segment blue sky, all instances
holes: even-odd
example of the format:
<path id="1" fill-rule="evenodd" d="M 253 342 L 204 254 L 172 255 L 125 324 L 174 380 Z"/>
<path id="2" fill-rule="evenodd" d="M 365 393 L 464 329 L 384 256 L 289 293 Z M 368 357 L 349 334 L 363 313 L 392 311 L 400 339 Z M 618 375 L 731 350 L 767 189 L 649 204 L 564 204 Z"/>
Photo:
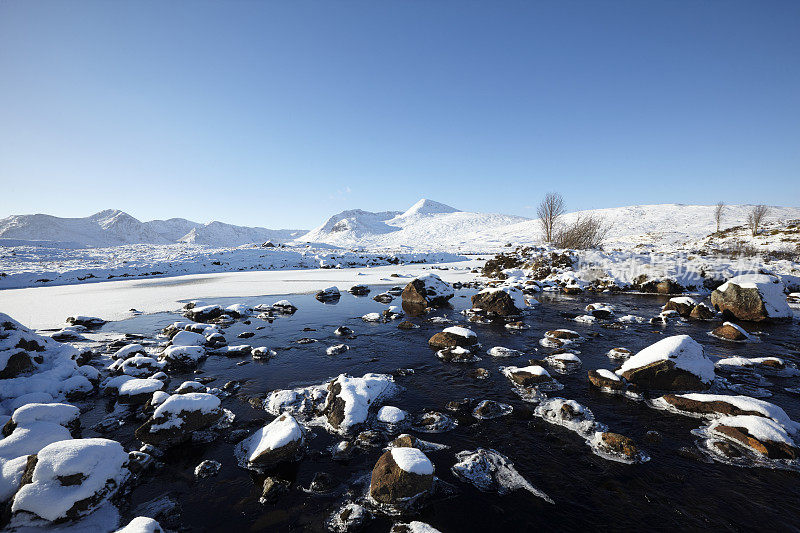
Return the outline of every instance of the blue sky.
<path id="1" fill-rule="evenodd" d="M 647 203 L 800 203 L 800 2 L 678 1 L 493 2 L 431 1 L 230 2 L 34 1 L 0 1 L 0 215 L 38 212 L 82 217 L 105 208 L 120 208 L 143 220 L 176 216 L 272 227 L 312 227 L 342 209 L 403 210 L 423 196 L 465 209 L 533 216 L 536 203 L 549 189 L 562 192 L 570 210 Z"/>

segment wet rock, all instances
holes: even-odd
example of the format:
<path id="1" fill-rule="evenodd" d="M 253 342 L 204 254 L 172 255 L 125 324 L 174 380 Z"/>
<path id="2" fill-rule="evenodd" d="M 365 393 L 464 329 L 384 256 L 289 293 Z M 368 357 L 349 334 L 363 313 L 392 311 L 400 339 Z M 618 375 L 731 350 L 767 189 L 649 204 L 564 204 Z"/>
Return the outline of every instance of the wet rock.
<path id="1" fill-rule="evenodd" d="M 526 307 L 524 297 L 520 291 L 516 289 L 504 288 L 496 288 L 494 289 L 486 289 L 472 296 L 471 302 L 473 309 L 480 309 L 484 312 L 503 317 L 512 316 L 516 316 L 522 313 L 523 309 Z M 513 296 L 517 293 L 517 299 Z"/>
<path id="2" fill-rule="evenodd" d="M 473 417 L 480 419 L 492 419 L 508 415 L 512 413 L 513 409 L 511 405 L 506 404 L 492 400 L 482 400 L 473 411 Z"/>
<path id="3" fill-rule="evenodd" d="M 471 350 L 458 346 L 450 348 L 447 348 L 437 351 L 437 357 L 445 362 L 456 363 L 469 363 L 476 362 L 480 360 Z"/>
<path id="4" fill-rule="evenodd" d="M 437 350 L 441 350 L 447 348 L 452 348 L 457 346 L 466 348 L 476 345 L 478 342 L 477 336 L 473 331 L 466 328 L 456 326 L 447 328 L 441 332 L 436 334 L 430 338 L 428 342 L 430 347 Z"/>
<path id="5" fill-rule="evenodd" d="M 716 420 L 710 427 L 711 432 L 725 437 L 738 443 L 758 453 L 771 459 L 786 459 L 793 460 L 800 457 L 800 450 L 782 426 L 773 420 L 761 417 L 743 416 L 732 416 Z"/>
<path id="6" fill-rule="evenodd" d="M 482 380 L 490 378 L 490 373 L 487 369 L 479 367 L 470 371 L 468 374 L 470 378 Z"/>
<path id="7" fill-rule="evenodd" d="M 436 274 L 428 274 L 416 278 L 406 285 L 402 293 L 402 298 L 403 304 L 408 304 L 413 306 L 428 307 L 440 307 L 448 305 L 449 301 L 455 294 L 452 286 L 445 282 Z"/>
<path id="8" fill-rule="evenodd" d="M 639 454 L 639 450 L 634 441 L 628 437 L 617 433 L 607 432 L 602 432 L 600 439 L 600 446 L 614 453 L 622 456 L 631 461 L 635 461 Z"/>
<path id="9" fill-rule="evenodd" d="M 282 495 L 288 492 L 290 486 L 290 482 L 271 476 L 265 479 L 263 483 L 261 496 L 258 502 L 263 503 L 273 502 L 276 500 Z"/>
<path id="10" fill-rule="evenodd" d="M 645 441 L 651 444 L 658 444 L 662 441 L 663 437 L 659 432 L 654 430 L 646 431 L 645 437 Z"/>
<path id="11" fill-rule="evenodd" d="M 309 491 L 316 493 L 324 493 L 329 492 L 335 488 L 337 484 L 336 479 L 330 474 L 326 472 L 316 472 L 313 477 L 309 487 Z"/>
<path id="12" fill-rule="evenodd" d="M 617 391 L 623 391 L 625 388 L 625 383 L 614 373 L 605 369 L 600 369 L 596 370 L 588 370 L 588 378 L 591 384 L 596 387 Z"/>
<path id="13" fill-rule="evenodd" d="M 381 432 L 374 430 L 365 430 L 358 434 L 355 440 L 355 445 L 368 448 L 374 448 L 381 447 L 386 442 L 386 438 Z"/>
<path id="14" fill-rule="evenodd" d="M 341 326 L 335 329 L 333 333 L 339 336 L 350 336 L 354 334 L 354 331 L 350 328 L 346 326 Z"/>
<path id="15" fill-rule="evenodd" d="M 353 285 L 349 290 L 350 293 L 356 296 L 365 296 L 369 294 L 370 290 L 369 286 L 363 285 Z"/>
<path id="16" fill-rule="evenodd" d="M 566 340 L 571 341 L 576 341 L 581 339 L 581 335 L 574 331 L 566 329 L 559 329 L 545 332 L 545 336 L 552 339 Z"/>
<path id="17" fill-rule="evenodd" d="M 194 432 L 209 428 L 220 420 L 223 415 L 219 398 L 213 395 L 205 393 L 174 394 L 158 406 L 151 417 L 135 431 L 136 438 L 145 443 L 160 447 L 167 447 L 190 440 Z"/>
<path id="18" fill-rule="evenodd" d="M 712 330 L 711 335 L 721 339 L 741 342 L 749 340 L 749 335 L 739 326 L 730 322 L 725 322 L 724 324 Z"/>
<path id="19" fill-rule="evenodd" d="M 394 298 L 395 297 L 388 293 L 381 293 L 372 298 L 377 302 L 387 304 L 392 302 Z"/>
<path id="20" fill-rule="evenodd" d="M 316 299 L 322 302 L 329 302 L 338 301 L 341 295 L 339 290 L 336 286 L 332 286 L 316 293 L 315 296 Z"/>
<path id="21" fill-rule="evenodd" d="M 370 516 L 366 508 L 353 502 L 349 502 L 333 513 L 326 524 L 328 529 L 337 533 L 346 533 L 359 530 L 369 518 Z"/>
<path id="22" fill-rule="evenodd" d="M 523 387 L 528 387 L 538 385 L 544 383 L 549 383 L 554 380 L 543 367 L 536 365 L 532 365 L 527 367 L 508 367 L 504 370 L 504 374 L 514 383 Z"/>
<path id="23" fill-rule="evenodd" d="M 283 314 L 293 314 L 299 309 L 287 300 L 281 300 L 271 305 L 274 309 Z"/>
<path id="24" fill-rule="evenodd" d="M 613 360 L 625 360 L 629 358 L 633 353 L 628 349 L 623 347 L 618 347 L 610 350 L 607 354 L 608 357 Z"/>
<path id="25" fill-rule="evenodd" d="M 195 468 L 194 473 L 195 477 L 200 478 L 206 478 L 217 475 L 217 474 L 221 468 L 221 464 L 217 461 L 211 460 L 204 460 Z"/>
<path id="26" fill-rule="evenodd" d="M 646 389 L 681 390 L 699 390 L 708 388 L 715 377 L 714 364 L 705 356 L 702 346 L 687 335 L 678 335 L 666 338 L 644 349 L 626 361 L 621 368 L 621 376 L 631 383 Z"/>
<path id="27" fill-rule="evenodd" d="M 279 464 L 296 461 L 302 453 L 305 440 L 302 428 L 290 414 L 284 413 L 274 420 L 237 445 L 234 452 L 241 466 L 258 470 L 265 470 L 274 467 Z"/>
<path id="28" fill-rule="evenodd" d="M 511 330 L 516 330 L 518 331 L 528 329 L 531 327 L 521 321 L 513 321 L 515 322 L 510 322 L 506 324 L 505 323 L 505 328 Z"/>
<path id="29" fill-rule="evenodd" d="M 407 320 L 404 320 L 397 325 L 397 328 L 403 330 L 411 330 L 419 328 L 419 326 Z"/>
<path id="30" fill-rule="evenodd" d="M 412 501 L 430 491 L 433 484 L 434 466 L 423 452 L 415 448 L 402 447 L 400 448 L 393 448 L 383 454 L 378 461 L 372 471 L 369 493 L 372 499 L 380 503 L 397 505 Z"/>
<path id="31" fill-rule="evenodd" d="M 611 318 L 614 314 L 614 310 L 609 306 L 605 304 L 599 303 L 594 303 L 586 306 L 585 310 L 589 313 L 594 317 L 600 319 L 607 319 Z"/>
<path id="32" fill-rule="evenodd" d="M 687 297 L 676 297 L 671 299 L 662 307 L 662 311 L 675 311 L 682 317 L 686 318 L 690 317 L 692 310 L 697 306 L 697 302 L 693 298 Z"/>
<path id="33" fill-rule="evenodd" d="M 712 320 L 715 316 L 715 312 L 709 307 L 702 303 L 698 303 L 692 310 L 690 314 L 690 318 L 701 320 Z"/>

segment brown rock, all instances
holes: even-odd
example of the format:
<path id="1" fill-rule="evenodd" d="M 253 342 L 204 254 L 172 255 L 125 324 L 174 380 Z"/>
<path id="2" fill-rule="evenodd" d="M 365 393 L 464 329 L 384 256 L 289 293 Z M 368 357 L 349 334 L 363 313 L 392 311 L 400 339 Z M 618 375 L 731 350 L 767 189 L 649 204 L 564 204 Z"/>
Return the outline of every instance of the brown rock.
<path id="1" fill-rule="evenodd" d="M 690 316 L 694 307 L 692 304 L 670 300 L 662 307 L 662 311 L 676 311 L 680 316 L 685 318 Z"/>
<path id="2" fill-rule="evenodd" d="M 624 382 L 621 380 L 615 380 L 602 376 L 595 370 L 588 370 L 588 378 L 591 384 L 599 388 L 606 388 L 612 390 L 624 390 L 625 386 Z"/>
<path id="3" fill-rule="evenodd" d="M 397 325 L 397 328 L 403 330 L 410 330 L 418 328 L 415 324 L 407 320 L 404 320 Z"/>
<path id="4" fill-rule="evenodd" d="M 459 346 L 467 348 L 474 345 L 478 342 L 476 337 L 464 337 L 448 332 L 439 332 L 430 338 L 428 342 L 430 347 L 437 350 Z"/>
<path id="5" fill-rule="evenodd" d="M 714 318 L 715 314 L 713 310 L 704 304 L 700 303 L 695 306 L 690 313 L 690 317 L 695 319 L 704 320 L 709 320 Z"/>
<path id="6" fill-rule="evenodd" d="M 496 290 L 489 292 L 481 292 L 472 296 L 471 302 L 473 308 L 479 308 L 488 313 L 492 313 L 499 316 L 515 316 L 521 314 L 522 310 L 517 308 L 514 303 L 513 298 L 506 292 L 502 290 Z"/>
<path id="7" fill-rule="evenodd" d="M 721 400 L 707 401 L 700 401 L 687 398 L 683 396 L 671 394 L 667 394 L 661 397 L 666 402 L 679 410 L 693 413 L 704 414 L 741 415 L 750 415 L 763 416 L 762 413 L 751 411 L 741 409 L 730 403 Z"/>
<path id="8" fill-rule="evenodd" d="M 621 375 L 628 381 L 644 389 L 681 390 L 702 390 L 707 389 L 709 385 L 701 381 L 699 377 L 687 371 L 675 367 L 675 363 L 670 360 L 660 360 L 645 366 L 626 371 Z"/>
<path id="9" fill-rule="evenodd" d="M 535 374 L 531 372 L 523 370 L 516 370 L 518 371 L 509 372 L 509 379 L 513 382 L 524 387 L 533 386 L 534 385 L 553 381 L 551 376 Z"/>
<path id="10" fill-rule="evenodd" d="M 440 307 L 448 305 L 449 300 L 453 295 L 442 296 L 429 294 L 426 286 L 423 280 L 419 279 L 415 279 L 408 283 L 401 294 L 403 303 L 427 307 Z"/>
<path id="11" fill-rule="evenodd" d="M 724 425 L 718 425 L 713 429 L 755 451 L 772 459 L 796 459 L 800 454 L 800 449 L 785 443 L 769 441 L 761 441 L 750 435 L 748 429 Z"/>
<path id="12" fill-rule="evenodd" d="M 433 475 L 420 475 L 404 471 L 394 462 L 391 450 L 386 452 L 381 456 L 373 469 L 370 484 L 370 497 L 381 503 L 399 503 L 405 499 L 411 498 L 426 492 L 432 487 Z"/>
<path id="13" fill-rule="evenodd" d="M 620 434 L 608 432 L 604 432 L 601 436 L 602 444 L 608 449 L 624 456 L 631 460 L 635 460 L 638 454 L 638 449 L 634 441 L 628 437 Z"/>
<path id="14" fill-rule="evenodd" d="M 545 336 L 549 338 L 573 340 L 581 337 L 579 334 L 575 332 L 567 330 L 552 330 L 546 332 Z"/>
<path id="15" fill-rule="evenodd" d="M 729 324 L 724 324 L 714 329 L 711 333 L 713 336 L 727 340 L 736 341 L 744 341 L 748 339 L 747 335 L 743 334 L 741 331 Z"/>

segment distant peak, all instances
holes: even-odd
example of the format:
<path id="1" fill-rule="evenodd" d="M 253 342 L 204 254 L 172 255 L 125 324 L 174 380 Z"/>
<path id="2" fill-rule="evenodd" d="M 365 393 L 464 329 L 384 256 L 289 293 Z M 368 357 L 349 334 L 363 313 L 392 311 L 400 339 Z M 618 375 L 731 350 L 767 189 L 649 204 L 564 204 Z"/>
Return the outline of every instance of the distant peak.
<path id="1" fill-rule="evenodd" d="M 437 214 L 458 212 L 459 210 L 442 203 L 423 198 L 417 202 L 401 215 L 404 217 L 414 215 Z"/>

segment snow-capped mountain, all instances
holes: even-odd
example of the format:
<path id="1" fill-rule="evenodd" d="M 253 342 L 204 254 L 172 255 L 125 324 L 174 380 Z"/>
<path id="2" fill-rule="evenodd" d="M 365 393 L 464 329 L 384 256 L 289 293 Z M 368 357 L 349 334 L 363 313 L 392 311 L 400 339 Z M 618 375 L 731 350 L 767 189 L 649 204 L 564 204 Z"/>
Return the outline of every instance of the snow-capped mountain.
<path id="1" fill-rule="evenodd" d="M 376 213 L 360 210 L 345 211 L 331 217 L 326 223 L 297 239 L 296 243 L 321 243 L 339 246 L 394 250 L 403 249 L 479 252 L 499 249 L 507 243 L 538 245 L 543 241 L 539 220 L 517 216 L 463 212 L 444 204 L 423 199 L 404 212 L 388 212 Z M 714 206 L 671 204 L 620 207 L 580 211 L 564 214 L 560 223 L 568 224 L 580 216 L 592 215 L 601 218 L 609 228 L 606 246 L 627 248 L 639 245 L 654 244 L 673 246 L 703 239 L 715 231 Z M 732 205 L 725 207 L 722 220 L 722 228 L 745 225 L 752 205 Z M 800 219 L 800 208 L 782 207 L 771 207 L 765 222 Z"/>
<path id="2" fill-rule="evenodd" d="M 329 218 L 323 225 L 296 239 L 297 243 L 321 243 L 347 247 L 382 248 L 390 249 L 407 248 L 426 250 L 463 248 L 471 246 L 473 233 L 479 230 L 496 230 L 501 232 L 504 227 L 529 220 L 519 216 L 465 212 L 441 203 L 426 199 L 422 199 L 405 211 L 375 213 L 361 210 L 345 211 Z"/>
<path id="3" fill-rule="evenodd" d="M 62 218 L 44 214 L 14 215 L 0 220 L 0 240 L 11 242 L 43 241 L 73 246 L 103 247 L 130 244 L 171 244 L 182 242 L 224 247 L 232 247 L 271 240 L 276 243 L 285 242 L 303 234 L 304 230 L 274 230 L 263 228 L 238 226 L 217 222 L 203 224 L 179 218 L 143 222 L 120 210 L 104 210 L 88 217 L 80 218 Z"/>

